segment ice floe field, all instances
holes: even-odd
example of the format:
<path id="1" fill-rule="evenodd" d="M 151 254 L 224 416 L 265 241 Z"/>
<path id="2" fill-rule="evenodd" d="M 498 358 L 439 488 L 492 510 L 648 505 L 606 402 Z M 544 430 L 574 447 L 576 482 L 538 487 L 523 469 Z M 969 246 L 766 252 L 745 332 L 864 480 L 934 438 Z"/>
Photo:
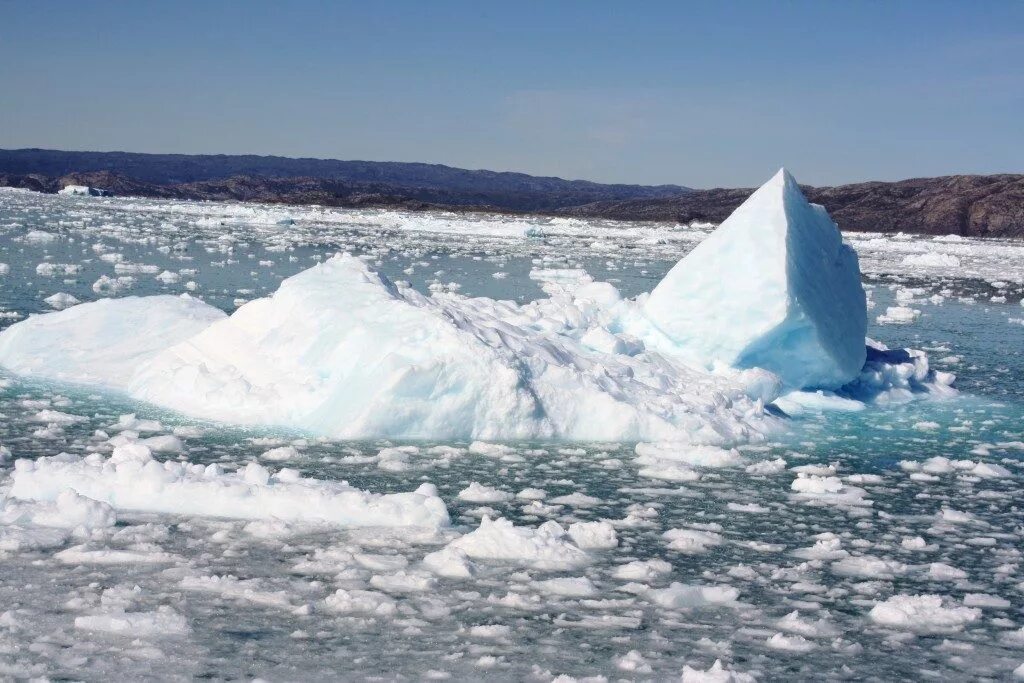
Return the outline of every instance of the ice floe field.
<path id="1" fill-rule="evenodd" d="M 701 372 L 672 359 L 669 342 L 646 330 L 639 303 L 714 227 L 60 196 L 5 190 L 0 191 L 0 327 L 28 330 L 0 340 L 0 523 L 0 678 L 345 680 L 350 679 L 561 680 L 1003 679 L 1024 675 L 1024 244 L 1012 241 L 850 234 L 867 293 L 868 335 L 893 351 L 870 351 L 865 371 L 835 393 L 795 392 L 757 370 Z M 738 270 L 724 289 L 768 296 Z M 131 303 L 75 309 L 76 303 L 183 293 Z M 58 309 L 64 317 L 30 317 Z"/>

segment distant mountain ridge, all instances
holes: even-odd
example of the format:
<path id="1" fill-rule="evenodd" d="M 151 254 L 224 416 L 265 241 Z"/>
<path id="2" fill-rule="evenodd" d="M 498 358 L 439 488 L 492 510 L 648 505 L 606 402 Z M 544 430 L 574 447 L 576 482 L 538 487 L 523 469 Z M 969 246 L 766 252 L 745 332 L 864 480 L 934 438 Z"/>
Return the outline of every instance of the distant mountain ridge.
<path id="1" fill-rule="evenodd" d="M 438 164 L 394 162 L 379 162 L 249 155 L 199 155 L 64 151 L 34 149 L 0 150 L 0 174 L 61 177 L 74 173 L 108 172 L 146 183 L 175 186 L 244 177 L 272 179 L 301 179 L 331 181 L 337 186 L 402 189 L 411 196 L 439 190 L 454 205 L 475 205 L 485 199 L 498 208 L 528 211 L 593 202 L 671 196 L 687 192 L 688 188 L 672 185 L 653 186 L 614 184 L 527 175 L 522 173 L 461 169 Z"/>
<path id="2" fill-rule="evenodd" d="M 108 189 L 116 195 L 199 200 L 224 200 L 346 207 L 385 207 L 418 210 L 426 209 L 471 210 L 633 220 L 719 223 L 752 193 L 751 189 L 692 190 L 681 186 L 612 185 L 515 173 L 465 170 L 440 165 L 216 155 L 162 155 L 41 150 L 0 150 L 0 185 L 53 193 L 71 183 Z M 962 175 L 821 187 L 801 186 L 810 201 L 824 205 L 843 230 L 1024 238 L 1024 174 Z"/>
<path id="3" fill-rule="evenodd" d="M 910 179 L 892 182 L 868 182 L 829 187 L 800 186 L 810 201 L 824 206 L 841 229 L 848 231 L 1001 237 L 1024 237 L 1024 175 L 1018 174 L 962 175 Z M 712 189 L 695 191 L 674 197 L 602 202 L 567 208 L 557 213 L 565 215 L 631 220 L 676 221 L 686 223 L 694 221 L 721 222 L 752 193 L 753 189 Z"/>

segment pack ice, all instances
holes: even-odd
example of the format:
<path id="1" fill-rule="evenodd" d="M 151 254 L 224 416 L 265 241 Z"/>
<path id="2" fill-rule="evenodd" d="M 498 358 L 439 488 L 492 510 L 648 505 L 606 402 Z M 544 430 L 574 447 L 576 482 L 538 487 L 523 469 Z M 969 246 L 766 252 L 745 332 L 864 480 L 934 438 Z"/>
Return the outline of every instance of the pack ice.
<path id="1" fill-rule="evenodd" d="M 671 271 L 649 298 L 623 299 L 612 285 L 581 278 L 548 287 L 549 297 L 523 305 L 441 292 L 428 297 L 373 272 L 358 258 L 341 254 L 285 280 L 272 296 L 247 303 L 229 316 L 193 298 L 167 296 L 105 300 L 29 318 L 0 333 L 0 364 L 23 375 L 103 387 L 193 416 L 232 423 L 285 426 L 339 438 L 386 437 L 494 439 L 537 438 L 626 441 L 650 440 L 719 445 L 760 439 L 777 421 L 763 410 L 785 388 L 836 387 L 855 377 L 864 363 L 865 302 L 855 257 L 823 210 L 808 204 L 790 175 L 783 170 L 739 208 L 722 227 Z"/>
<path id="2" fill-rule="evenodd" d="M 704 364 L 719 362 L 740 368 L 760 367 L 778 375 L 788 388 L 836 389 L 854 379 L 865 364 L 866 302 L 855 251 L 843 242 L 840 231 L 822 206 L 809 204 L 792 175 L 783 168 L 774 177 L 752 194 L 720 227 L 678 263 L 653 290 L 644 308 L 649 318 L 685 354 Z"/>

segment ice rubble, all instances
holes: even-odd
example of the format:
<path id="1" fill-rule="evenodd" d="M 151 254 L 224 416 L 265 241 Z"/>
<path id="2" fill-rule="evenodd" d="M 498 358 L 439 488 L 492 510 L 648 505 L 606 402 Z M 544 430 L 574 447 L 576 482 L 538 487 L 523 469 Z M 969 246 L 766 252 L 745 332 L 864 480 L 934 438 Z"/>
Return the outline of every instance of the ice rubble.
<path id="1" fill-rule="evenodd" d="M 382 495 L 359 490 L 345 483 L 302 478 L 295 470 L 283 469 L 274 474 L 255 462 L 234 473 L 224 472 L 220 466 L 154 460 L 150 448 L 137 441 L 116 446 L 108 459 L 97 453 L 82 457 L 69 454 L 16 461 L 10 491 L 11 498 L 57 503 L 59 515 L 51 514 L 46 510 L 32 512 L 35 523 L 42 524 L 52 517 L 80 524 L 108 518 L 110 507 L 114 509 L 246 519 L 274 518 L 287 522 L 321 523 L 339 526 L 446 526 L 449 522 L 447 508 L 432 485 L 423 483 L 415 492 Z"/>
<path id="2" fill-rule="evenodd" d="M 866 305 L 856 254 L 847 244 L 823 207 L 808 203 L 793 177 L 784 168 L 740 205 L 720 227 L 685 257 L 665 277 L 652 292 L 645 307 L 650 318 L 683 352 L 709 364 L 716 361 L 739 367 L 761 367 L 776 373 L 789 388 L 837 388 L 855 378 L 865 361 Z"/>
<path id="3" fill-rule="evenodd" d="M 187 295 L 102 300 L 32 317 L 0 333 L 0 365 L 23 375 L 103 387 L 194 416 L 233 423 L 284 426 L 339 438 L 377 437 L 498 439 L 529 438 L 623 441 L 663 441 L 720 446 L 761 439 L 779 420 L 763 408 L 786 391 L 808 386 L 835 388 L 857 377 L 858 395 L 789 399 L 789 407 L 863 401 L 902 382 L 911 394 L 932 379 L 924 360 L 899 357 L 905 369 L 892 373 L 884 347 L 873 350 L 865 369 L 865 303 L 854 256 L 822 209 L 808 204 L 791 176 L 781 170 L 689 257 L 680 262 L 650 296 L 624 300 L 612 284 L 593 282 L 582 270 L 544 279 L 549 298 L 524 304 L 439 292 L 427 297 L 370 270 L 363 261 L 343 253 L 287 279 L 272 296 L 248 302 L 229 316 Z M 652 474 L 668 479 L 693 476 L 677 463 L 667 470 L 651 465 Z"/>

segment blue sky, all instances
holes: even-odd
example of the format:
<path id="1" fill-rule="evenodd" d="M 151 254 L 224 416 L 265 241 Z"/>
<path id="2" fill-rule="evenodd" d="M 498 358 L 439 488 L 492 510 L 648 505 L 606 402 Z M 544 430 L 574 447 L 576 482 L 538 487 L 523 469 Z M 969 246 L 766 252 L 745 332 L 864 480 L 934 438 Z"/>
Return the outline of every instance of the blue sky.
<path id="1" fill-rule="evenodd" d="M 698 187 L 754 185 L 785 164 L 803 183 L 822 184 L 945 174 L 1024 172 L 1024 2 L 544 2 L 117 2 L 0 1 L 0 146 L 194 153 L 254 153 L 353 159 L 421 161 L 613 182 L 676 183 Z"/>

